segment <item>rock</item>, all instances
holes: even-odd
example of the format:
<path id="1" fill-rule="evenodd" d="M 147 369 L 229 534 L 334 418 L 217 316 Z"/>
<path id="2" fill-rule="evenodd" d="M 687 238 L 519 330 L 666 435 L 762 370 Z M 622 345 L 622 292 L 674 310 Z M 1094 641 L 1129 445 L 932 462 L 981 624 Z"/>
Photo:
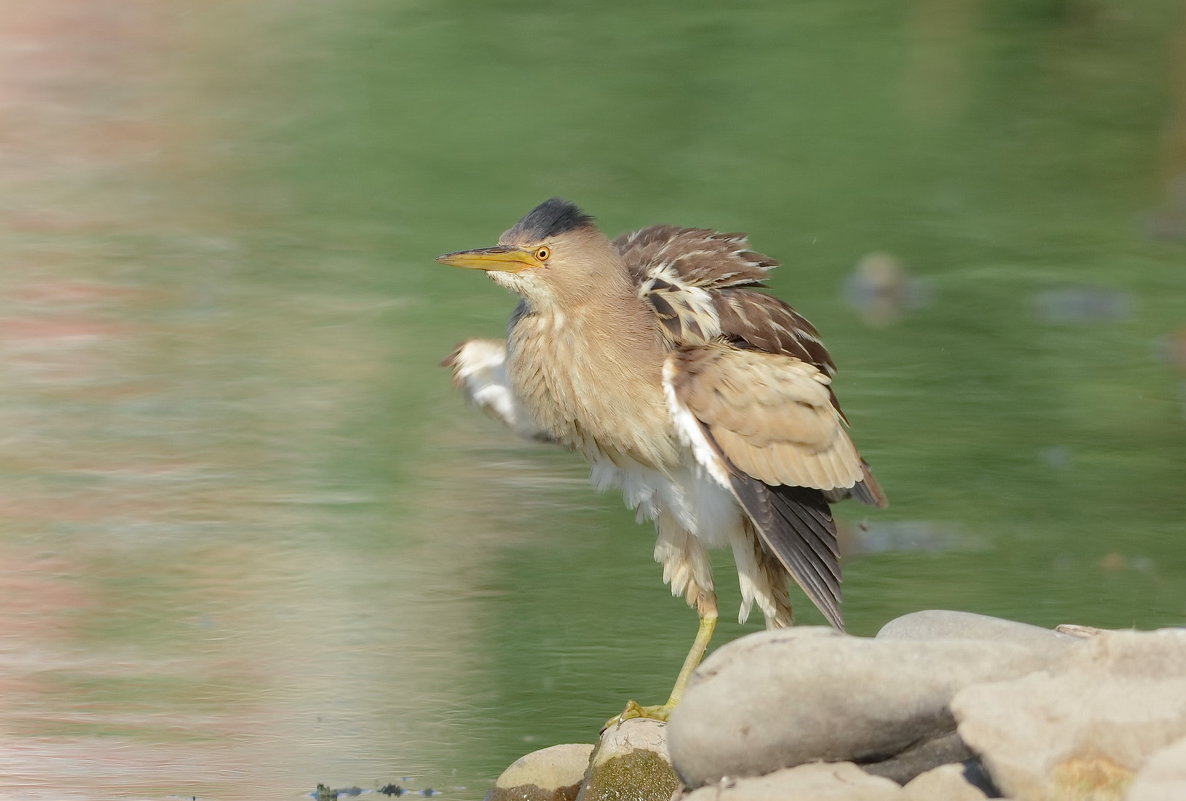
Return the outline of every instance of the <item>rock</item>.
<path id="1" fill-rule="evenodd" d="M 904 801 L 984 801 L 988 796 L 966 778 L 966 770 L 964 764 L 946 764 L 917 776 L 904 786 Z"/>
<path id="2" fill-rule="evenodd" d="M 681 801 L 908 801 L 902 789 L 890 780 L 868 775 L 853 763 L 814 763 L 777 771 L 761 777 L 727 780 L 716 785 L 704 787 L 684 795 Z"/>
<path id="3" fill-rule="evenodd" d="M 598 745 L 558 745 L 528 754 L 506 769 L 484 801 L 606 801 L 630 798 L 634 801 L 668 801 L 679 784 L 667 755 L 666 740 L 666 724 L 649 719 L 632 719 L 605 729 Z"/>
<path id="4" fill-rule="evenodd" d="M 720 648 L 699 667 L 671 718 L 668 747 L 678 775 L 693 788 L 731 777 L 755 776 L 813 761 L 870 763 L 883 761 L 928 740 L 948 737 L 956 727 L 947 704 L 958 690 L 976 682 L 1017 677 L 1046 666 L 1066 649 L 1023 645 L 1005 640 L 955 639 L 858 638 L 820 627 L 798 627 L 752 634 Z M 921 772 L 937 765 L 916 765 Z"/>
<path id="5" fill-rule="evenodd" d="M 1038 649 L 1049 649 L 1054 652 L 1079 643 L 1080 638 L 1024 623 L 972 613 L 944 610 L 927 610 L 901 616 L 887 623 L 876 635 L 876 639 L 895 639 L 918 640 L 943 639 L 977 640 L 1003 642 L 1031 646 Z"/>
<path id="6" fill-rule="evenodd" d="M 576 798 L 590 761 L 590 756 L 594 747 L 587 744 L 565 744 L 550 747 L 528 754 L 516 761 L 502 773 L 484 801 L 572 801 Z"/>
<path id="7" fill-rule="evenodd" d="M 1186 738 L 1182 738 L 1154 753 L 1136 775 L 1129 788 L 1125 801 L 1181 801 L 1186 798 Z"/>
<path id="8" fill-rule="evenodd" d="M 990 798 L 998 798 L 1002 796 L 1001 792 L 996 786 L 980 758 L 965 760 L 962 764 L 964 779 Z"/>
<path id="9" fill-rule="evenodd" d="M 634 718 L 609 727 L 603 733 L 599 744 L 592 755 L 584 784 L 577 796 L 578 801 L 618 801 L 626 798 L 635 801 L 669 801 L 679 783 L 668 756 L 665 723 L 650 719 Z"/>
<path id="10" fill-rule="evenodd" d="M 954 730 L 947 734 L 924 740 L 894 756 L 881 761 L 863 763 L 862 768 L 868 773 L 890 779 L 902 785 L 938 765 L 944 765 L 950 763 L 960 763 L 975 756 Z"/>
<path id="11" fill-rule="evenodd" d="M 1054 798 L 1090 798 L 1096 801 L 1121 798 L 1129 781 L 1150 755 L 1186 734 L 1186 630 L 1166 630 L 1151 632 L 1105 632 L 1066 651 L 1060 665 L 1019 678 L 970 686 L 960 691 L 951 702 L 961 737 L 981 758 L 1002 792 L 1021 801 Z"/>

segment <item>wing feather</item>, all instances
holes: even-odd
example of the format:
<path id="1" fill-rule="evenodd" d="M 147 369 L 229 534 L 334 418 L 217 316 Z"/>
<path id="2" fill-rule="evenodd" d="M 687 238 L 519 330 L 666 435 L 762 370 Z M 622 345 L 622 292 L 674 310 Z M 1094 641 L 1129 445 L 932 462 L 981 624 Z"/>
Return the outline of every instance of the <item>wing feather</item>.
<path id="1" fill-rule="evenodd" d="M 515 391 L 506 370 L 506 340 L 471 339 L 461 343 L 440 364 L 451 369 L 454 384 L 470 403 L 505 425 L 524 438 L 545 441 L 553 441 L 550 435 L 533 420 Z"/>
<path id="2" fill-rule="evenodd" d="M 821 492 L 799 487 L 771 487 L 758 480 L 742 475 L 733 475 L 730 483 L 734 494 L 751 519 L 764 547 L 780 561 L 796 582 L 833 626 L 843 631 L 844 624 L 840 606 L 841 597 L 839 559 L 834 526 L 826 501 Z"/>
<path id="3" fill-rule="evenodd" d="M 732 348 L 718 344 L 678 349 L 668 356 L 664 369 L 665 388 L 672 417 L 700 463 L 730 489 L 750 519 L 765 551 L 772 553 L 833 625 L 844 628 L 840 607 L 840 567 L 835 524 L 829 510 L 828 492 L 847 492 L 864 478 L 863 466 L 826 391 L 826 377 L 815 368 L 784 356 Z M 787 421 L 802 420 L 802 431 Z M 774 421 L 763 428 L 763 420 Z"/>
<path id="4" fill-rule="evenodd" d="M 791 307 L 776 297 L 746 288 L 728 288 L 715 293 L 713 303 L 722 334 L 729 341 L 752 349 L 789 356 L 814 366 L 829 375 L 836 374 L 835 364 L 813 325 Z"/>
<path id="5" fill-rule="evenodd" d="M 815 327 L 788 304 L 759 290 L 778 261 L 750 249 L 745 235 L 659 224 L 620 236 L 612 242 L 629 269 L 642 298 L 651 304 L 663 325 L 672 346 L 695 345 L 722 339 L 741 347 L 791 356 L 832 375 L 836 368 Z"/>
<path id="6" fill-rule="evenodd" d="M 756 351 L 738 350 L 720 344 L 683 348 L 670 354 L 678 399 L 696 419 L 702 422 L 712 433 L 724 456 L 739 470 L 770 485 L 793 485 L 825 490 L 852 487 L 864 478 L 863 463 L 845 429 L 842 418 L 831 402 L 826 376 L 813 366 L 783 356 Z"/>
<path id="7" fill-rule="evenodd" d="M 721 233 L 707 229 L 689 228 L 671 225 L 655 225 L 619 236 L 612 242 L 640 284 L 658 276 L 664 281 L 674 279 L 682 284 L 708 289 L 730 286 L 761 286 L 769 271 L 778 265 L 777 261 L 749 249 L 746 235 L 739 233 Z"/>
<path id="8" fill-rule="evenodd" d="M 829 384 L 836 367 L 814 327 L 788 304 L 759 290 L 776 261 L 749 249 L 745 235 L 654 225 L 613 240 L 637 284 L 639 297 L 653 309 L 669 350 L 662 375 L 670 413 L 681 438 L 713 480 L 729 488 L 750 519 L 763 551 L 774 556 L 835 626 L 844 628 L 840 608 L 840 569 L 835 525 L 828 505 L 848 497 L 884 507 L 886 498 L 847 434 L 845 417 Z"/>

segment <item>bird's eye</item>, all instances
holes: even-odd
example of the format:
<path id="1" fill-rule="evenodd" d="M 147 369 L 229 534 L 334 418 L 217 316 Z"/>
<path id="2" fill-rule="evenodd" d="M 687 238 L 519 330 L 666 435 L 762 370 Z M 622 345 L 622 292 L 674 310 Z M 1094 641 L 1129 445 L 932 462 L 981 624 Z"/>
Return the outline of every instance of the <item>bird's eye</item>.
<path id="1" fill-rule="evenodd" d="M 550 248 L 541 245 L 535 252 L 536 259 L 542 262 L 547 260 L 551 254 Z"/>

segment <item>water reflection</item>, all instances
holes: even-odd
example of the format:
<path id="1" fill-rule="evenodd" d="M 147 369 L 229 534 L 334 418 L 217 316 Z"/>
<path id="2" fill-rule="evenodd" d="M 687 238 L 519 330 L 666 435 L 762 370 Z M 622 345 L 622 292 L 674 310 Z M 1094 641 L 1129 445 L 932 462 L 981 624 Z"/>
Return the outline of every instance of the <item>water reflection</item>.
<path id="1" fill-rule="evenodd" d="M 751 231 L 756 245 L 784 260 L 775 287 L 821 326 L 843 369 L 837 387 L 895 506 L 868 518 L 847 509 L 846 614 L 858 634 L 918 607 L 959 607 L 1047 624 L 1167 625 L 1186 615 L 1181 454 L 1186 447 L 1176 343 L 1184 323 L 1181 237 L 1174 237 L 1186 102 L 1167 58 L 1186 29 L 1175 3 L 1152 2 L 1135 11 L 1077 2 L 1014 6 L 922 1 L 872 14 L 866 5 L 694 7 L 607 32 L 600 9 L 277 3 L 211 3 L 183 14 L 157 3 L 57 1 L 3 6 L 0 100 L 5 105 L 0 290 L 0 685 L 0 785 L 11 798 L 301 797 L 319 785 L 442 789 L 445 798 L 477 798 L 502 766 L 532 747 L 588 739 L 626 697 L 662 700 L 695 627 L 695 616 L 661 586 L 649 535 L 613 499 L 592 496 L 575 459 L 515 441 L 458 402 L 436 364 L 458 338 L 498 334 L 512 301 L 498 290 L 435 266 L 432 255 L 487 238 L 546 195 L 567 194 L 600 216 L 608 232 L 661 220 Z M 889 312 L 845 281 L 870 254 L 890 254 L 922 294 L 895 296 Z M 548 67 L 506 41 L 554 43 Z M 719 642 L 754 628 L 723 624 Z M 721 608 L 738 600 L 726 577 Z"/>

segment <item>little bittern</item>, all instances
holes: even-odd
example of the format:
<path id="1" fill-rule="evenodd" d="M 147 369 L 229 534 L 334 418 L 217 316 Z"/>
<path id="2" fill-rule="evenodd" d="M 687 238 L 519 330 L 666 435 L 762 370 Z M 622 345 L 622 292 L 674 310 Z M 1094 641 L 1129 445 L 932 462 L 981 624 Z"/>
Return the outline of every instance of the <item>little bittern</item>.
<path id="1" fill-rule="evenodd" d="M 535 208 L 501 236 L 497 246 L 442 255 L 440 263 L 484 270 L 498 284 L 520 295 L 505 341 L 477 339 L 464 342 L 445 361 L 466 397 L 523 436 L 549 440 L 583 455 L 592 466 L 591 481 L 600 489 L 620 487 L 628 506 L 657 526 L 656 560 L 662 564 L 664 580 L 700 613 L 700 628 L 667 703 L 652 708 L 629 703 L 621 718 L 642 715 L 665 719 L 708 646 L 718 613 L 707 548 L 730 546 L 739 572 L 742 622 L 756 602 L 770 628 L 793 622 L 787 577 L 795 581 L 835 627 L 843 628 L 836 528 L 828 505 L 851 496 L 869 505 L 885 506 L 885 497 L 846 432 L 847 421 L 830 386 L 836 367 L 813 326 L 785 303 L 759 290 L 776 261 L 749 249 L 746 235 L 662 224 L 609 239 L 576 206 L 554 197 Z"/>

